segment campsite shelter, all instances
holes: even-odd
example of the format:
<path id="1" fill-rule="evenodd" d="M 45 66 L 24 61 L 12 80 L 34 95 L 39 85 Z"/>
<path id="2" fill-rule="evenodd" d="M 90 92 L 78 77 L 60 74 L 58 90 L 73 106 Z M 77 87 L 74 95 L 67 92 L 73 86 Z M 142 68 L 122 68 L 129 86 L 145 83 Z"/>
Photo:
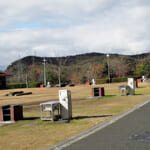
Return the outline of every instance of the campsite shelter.
<path id="1" fill-rule="evenodd" d="M 11 75 L 7 73 L 8 72 L 0 71 L 0 89 L 5 89 L 6 87 L 6 77 Z"/>

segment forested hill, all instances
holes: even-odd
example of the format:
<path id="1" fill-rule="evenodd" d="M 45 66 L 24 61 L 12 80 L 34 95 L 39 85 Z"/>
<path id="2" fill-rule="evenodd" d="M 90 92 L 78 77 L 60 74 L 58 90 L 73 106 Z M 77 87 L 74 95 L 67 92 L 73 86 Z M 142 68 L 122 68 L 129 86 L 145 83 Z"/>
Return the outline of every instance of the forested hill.
<path id="1" fill-rule="evenodd" d="M 45 57 L 46 61 L 47 75 L 48 73 L 49 80 L 53 80 L 54 76 L 58 76 L 58 68 L 61 67 L 61 72 L 62 78 L 64 74 L 64 80 L 79 80 L 84 77 L 89 78 L 105 78 L 107 75 L 108 63 L 108 59 L 104 53 L 85 53 L 87 54 L 82 54 L 73 56 L 59 57 Z M 30 80 L 42 81 L 43 77 L 43 61 L 44 57 L 31 56 L 27 56 L 19 60 L 17 60 L 7 67 L 7 71 L 12 74 L 12 76 L 10 80 L 15 82 L 17 81 L 24 80 L 25 76 L 26 75 L 30 76 Z M 109 54 L 109 58 L 110 72 L 112 77 L 124 76 L 131 75 L 140 74 L 136 72 L 137 70 L 137 65 L 141 65 L 150 57 L 150 53 L 144 53 L 146 54 L 132 55 L 125 55 L 113 54 Z"/>
<path id="2" fill-rule="evenodd" d="M 49 64 L 58 65 L 61 61 L 62 65 L 66 65 L 67 66 L 77 64 L 81 65 L 87 63 L 98 63 L 98 62 L 102 64 L 103 62 L 106 58 L 106 54 L 100 53 L 85 53 L 87 54 L 82 54 L 73 56 L 59 57 L 45 57 L 47 63 Z M 44 58 L 44 57 L 32 56 L 28 56 L 21 59 L 17 60 L 7 67 L 7 69 L 8 69 L 14 65 L 15 65 L 21 62 L 22 64 L 27 65 L 39 64 L 43 62 Z M 114 54 L 110 54 L 110 59 L 122 59 L 127 60 L 129 59 L 134 61 L 137 62 L 150 56 L 150 53 L 144 53 L 146 54 L 132 55 L 124 55 Z"/>
<path id="3" fill-rule="evenodd" d="M 97 53 L 89 53 L 85 54 L 77 55 L 73 56 L 59 57 L 45 57 L 47 63 L 49 64 L 58 65 L 59 65 L 61 61 L 62 65 L 66 65 L 67 66 L 75 64 L 84 64 L 86 63 L 99 61 L 101 62 L 105 59 L 106 55 L 105 54 Z M 17 62 L 20 62 L 26 65 L 39 64 L 43 62 L 44 58 L 44 57 L 32 56 L 29 56 L 25 57 L 12 63 L 12 65 L 15 65 L 19 63 Z M 8 68 L 10 67 L 9 65 Z M 114 57 L 114 54 L 113 55 Z"/>

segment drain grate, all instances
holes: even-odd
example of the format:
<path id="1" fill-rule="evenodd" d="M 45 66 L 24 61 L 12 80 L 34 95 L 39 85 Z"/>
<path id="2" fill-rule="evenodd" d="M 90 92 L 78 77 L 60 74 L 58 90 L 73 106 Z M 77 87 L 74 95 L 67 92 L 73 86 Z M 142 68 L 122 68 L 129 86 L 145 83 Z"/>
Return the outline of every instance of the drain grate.
<path id="1" fill-rule="evenodd" d="M 145 142 L 143 143 L 147 142 L 145 143 L 150 143 L 150 132 L 148 131 L 146 131 L 146 132 L 138 134 L 135 134 L 129 137 L 129 139 L 138 141 L 139 142 Z"/>

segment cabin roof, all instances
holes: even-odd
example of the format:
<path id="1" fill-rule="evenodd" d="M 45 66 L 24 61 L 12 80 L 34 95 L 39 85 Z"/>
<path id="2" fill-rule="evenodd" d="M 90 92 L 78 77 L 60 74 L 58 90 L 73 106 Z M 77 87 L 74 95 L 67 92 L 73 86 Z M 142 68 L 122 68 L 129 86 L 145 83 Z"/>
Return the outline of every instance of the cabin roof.
<path id="1" fill-rule="evenodd" d="M 0 76 L 10 76 L 10 74 L 6 72 L 0 70 Z"/>

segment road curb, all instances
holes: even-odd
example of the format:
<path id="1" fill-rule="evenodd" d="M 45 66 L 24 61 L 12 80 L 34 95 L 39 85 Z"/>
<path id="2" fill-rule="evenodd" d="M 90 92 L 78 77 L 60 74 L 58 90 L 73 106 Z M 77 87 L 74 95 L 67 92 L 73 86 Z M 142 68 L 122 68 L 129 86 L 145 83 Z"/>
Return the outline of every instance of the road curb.
<path id="1" fill-rule="evenodd" d="M 114 116 L 111 118 L 93 127 L 77 135 L 73 136 L 72 137 L 57 144 L 53 145 L 53 146 L 43 150 L 61 150 L 66 147 L 86 137 L 104 128 L 109 125 L 110 125 L 120 119 L 126 116 L 136 110 L 149 103 L 150 101 L 150 99 L 148 99 L 144 101 L 138 104 L 137 104 L 131 109 L 125 112 L 119 114 L 115 116 Z"/>

